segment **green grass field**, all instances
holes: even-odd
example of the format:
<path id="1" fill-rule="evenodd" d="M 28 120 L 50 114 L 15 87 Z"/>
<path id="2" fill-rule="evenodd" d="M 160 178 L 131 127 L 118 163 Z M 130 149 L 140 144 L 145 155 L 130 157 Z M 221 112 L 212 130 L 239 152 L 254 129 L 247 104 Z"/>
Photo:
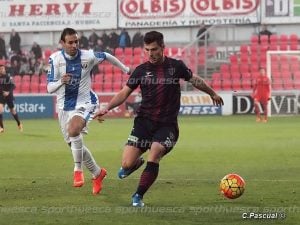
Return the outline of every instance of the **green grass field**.
<path id="1" fill-rule="evenodd" d="M 71 154 L 61 136 L 57 121 L 53 120 L 24 120 L 24 133 L 18 132 L 15 122 L 11 120 L 5 120 L 6 133 L 0 134 L 0 224 L 45 225 L 49 224 L 62 225 L 118 224 L 123 225 L 167 225 L 191 225 L 195 224 L 214 225 L 282 224 L 293 225 L 299 224 L 300 218 L 300 134 L 299 129 L 300 117 L 274 117 L 266 124 L 254 123 L 254 116 L 231 116 L 229 117 L 188 117 L 180 119 L 180 139 L 173 151 L 161 161 L 159 178 L 145 196 L 144 201 L 146 205 L 142 210 L 130 207 L 131 195 L 135 191 L 142 168 L 124 180 L 118 180 L 116 175 L 120 165 L 122 147 L 126 140 L 132 125 L 132 119 L 122 119 L 106 120 L 102 125 L 94 121 L 90 125 L 90 134 L 85 137 L 85 143 L 90 148 L 98 162 L 109 171 L 101 195 L 94 197 L 91 192 L 90 174 L 86 173 L 86 184 L 80 189 L 72 188 L 72 174 L 73 166 Z M 246 180 L 246 191 L 241 198 L 234 200 L 225 199 L 219 193 L 219 181 L 226 174 L 232 172 L 240 174 Z M 243 219 L 242 214 L 253 212 L 285 212 L 286 219 Z"/>

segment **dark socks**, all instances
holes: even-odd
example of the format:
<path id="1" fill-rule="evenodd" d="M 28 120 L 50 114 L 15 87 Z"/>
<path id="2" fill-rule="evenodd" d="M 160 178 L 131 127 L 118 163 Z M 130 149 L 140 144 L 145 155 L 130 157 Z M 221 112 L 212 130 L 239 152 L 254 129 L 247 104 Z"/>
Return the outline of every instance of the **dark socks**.
<path id="1" fill-rule="evenodd" d="M 16 121 L 18 126 L 20 125 L 20 121 L 18 115 L 19 114 L 12 114 L 12 115 Z"/>
<path id="2" fill-rule="evenodd" d="M 4 128 L 3 125 L 3 116 L 4 115 L 0 114 L 0 128 Z"/>
<path id="3" fill-rule="evenodd" d="M 139 185 L 137 189 L 136 193 L 142 196 L 143 196 L 155 181 L 158 175 L 159 169 L 159 164 L 157 163 L 151 162 L 147 162 L 146 168 L 144 170 L 141 175 Z"/>

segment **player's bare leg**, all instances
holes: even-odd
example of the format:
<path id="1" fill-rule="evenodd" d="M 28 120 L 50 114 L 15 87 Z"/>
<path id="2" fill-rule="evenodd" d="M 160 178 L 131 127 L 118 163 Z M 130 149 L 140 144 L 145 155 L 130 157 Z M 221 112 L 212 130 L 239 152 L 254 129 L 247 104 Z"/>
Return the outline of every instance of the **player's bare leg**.
<path id="1" fill-rule="evenodd" d="M 142 166 L 144 162 L 144 159 L 141 157 L 142 153 L 139 148 L 132 146 L 126 145 L 124 148 L 123 152 L 122 159 L 121 167 L 118 173 L 118 177 L 121 179 L 122 179 L 128 176 L 133 172 Z"/>
<path id="2" fill-rule="evenodd" d="M 262 104 L 263 110 L 264 114 L 263 112 L 264 116 L 262 120 L 263 123 L 267 123 L 268 117 L 267 119 L 268 111 L 268 106 L 267 108 L 268 102 L 263 102 Z"/>
<path id="3" fill-rule="evenodd" d="M 254 103 L 254 105 L 256 117 L 256 122 L 260 122 L 261 121 L 260 110 L 260 105 L 259 100 L 258 102 L 255 98 Z"/>

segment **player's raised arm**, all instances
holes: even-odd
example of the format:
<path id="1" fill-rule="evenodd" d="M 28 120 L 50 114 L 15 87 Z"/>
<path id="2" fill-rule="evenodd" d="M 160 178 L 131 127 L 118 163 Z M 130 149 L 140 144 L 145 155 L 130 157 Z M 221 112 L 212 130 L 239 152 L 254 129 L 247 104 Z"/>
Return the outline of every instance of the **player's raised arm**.
<path id="1" fill-rule="evenodd" d="M 193 75 L 189 82 L 191 82 L 193 86 L 199 90 L 200 90 L 206 93 L 210 96 L 213 101 L 214 105 L 215 105 L 219 106 L 224 105 L 223 99 L 203 80 L 200 76 Z"/>
<path id="2" fill-rule="evenodd" d="M 103 53 L 106 55 L 106 59 L 115 66 L 116 66 L 121 69 L 124 73 L 129 74 L 130 74 L 130 68 L 126 66 L 117 58 L 109 53 L 105 52 Z"/>

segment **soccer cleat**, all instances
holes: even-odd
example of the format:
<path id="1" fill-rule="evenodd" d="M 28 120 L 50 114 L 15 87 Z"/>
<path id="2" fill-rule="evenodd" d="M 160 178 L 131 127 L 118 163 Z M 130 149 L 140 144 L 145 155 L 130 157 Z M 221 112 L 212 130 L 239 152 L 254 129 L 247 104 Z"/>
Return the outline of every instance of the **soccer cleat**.
<path id="1" fill-rule="evenodd" d="M 73 187 L 80 187 L 84 185 L 84 178 L 83 171 L 74 171 L 73 183 Z"/>
<path id="2" fill-rule="evenodd" d="M 126 170 L 121 167 L 119 170 L 118 175 L 119 178 L 121 179 L 125 178 L 138 169 L 143 165 L 145 161 L 144 160 L 141 156 L 140 159 L 137 165 L 134 167 L 130 169 L 128 169 Z"/>
<path id="3" fill-rule="evenodd" d="M 267 119 L 262 119 L 262 123 L 267 123 Z"/>
<path id="4" fill-rule="evenodd" d="M 19 131 L 22 132 L 23 132 L 23 125 L 20 123 L 18 126 Z"/>
<path id="5" fill-rule="evenodd" d="M 0 133 L 4 133 L 4 128 L 1 127 L 0 129 Z"/>
<path id="6" fill-rule="evenodd" d="M 132 196 L 132 206 L 137 207 L 143 207 L 144 205 L 143 200 L 142 202 L 143 197 L 140 195 L 136 193 Z"/>
<path id="7" fill-rule="evenodd" d="M 256 117 L 256 122 L 260 122 L 261 121 L 260 117 Z"/>
<path id="8" fill-rule="evenodd" d="M 106 169 L 102 168 L 100 174 L 94 179 L 92 179 L 93 187 L 93 194 L 95 195 L 99 194 L 102 188 L 102 182 L 105 177 L 106 177 L 107 173 Z"/>

